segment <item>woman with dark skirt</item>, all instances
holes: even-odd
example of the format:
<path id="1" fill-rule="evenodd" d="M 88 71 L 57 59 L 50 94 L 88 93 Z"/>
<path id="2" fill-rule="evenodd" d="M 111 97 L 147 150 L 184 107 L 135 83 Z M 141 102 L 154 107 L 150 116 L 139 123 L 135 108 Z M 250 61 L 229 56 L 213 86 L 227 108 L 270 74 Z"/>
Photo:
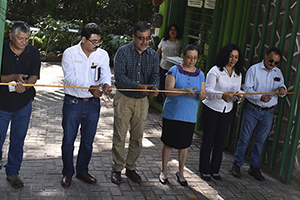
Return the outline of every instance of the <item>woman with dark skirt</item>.
<path id="1" fill-rule="evenodd" d="M 163 123 L 161 141 L 163 142 L 162 153 L 162 169 L 158 180 L 163 184 L 168 184 L 167 171 L 167 165 L 173 148 L 178 149 L 178 157 L 179 165 L 178 172 L 176 172 L 176 180 L 183 186 L 187 186 L 188 184 L 184 177 L 184 173 L 183 172 L 188 153 L 188 148 L 191 144 L 197 116 L 199 101 L 205 99 L 206 95 L 205 90 L 205 78 L 203 72 L 195 67 L 198 57 L 198 51 L 195 45 L 187 45 L 183 53 L 183 64 L 172 66 L 167 73 L 165 89 L 171 92 L 166 93 L 167 97 L 164 103 L 162 116 L 163 118 Z"/>

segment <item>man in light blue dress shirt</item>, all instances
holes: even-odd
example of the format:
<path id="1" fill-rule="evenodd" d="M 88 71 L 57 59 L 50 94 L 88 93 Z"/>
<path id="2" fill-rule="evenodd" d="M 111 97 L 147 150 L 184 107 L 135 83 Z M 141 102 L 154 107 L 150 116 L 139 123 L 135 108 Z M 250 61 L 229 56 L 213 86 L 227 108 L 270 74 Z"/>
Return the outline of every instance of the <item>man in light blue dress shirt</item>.
<path id="1" fill-rule="evenodd" d="M 252 145 L 250 167 L 248 171 L 249 174 L 259 181 L 264 181 L 265 179 L 260 171 L 260 157 L 264 143 L 271 129 L 274 113 L 274 108 L 278 102 L 278 96 L 284 96 L 287 90 L 284 84 L 284 78 L 280 69 L 276 65 L 280 62 L 282 55 L 281 51 L 277 48 L 273 47 L 266 52 L 263 61 L 252 66 L 247 71 L 245 79 L 245 93 L 266 92 L 278 92 L 278 94 L 246 95 L 246 101 L 243 113 L 239 138 L 235 153 L 233 166 L 232 169 L 232 175 L 237 178 L 241 177 L 240 168 L 243 164 L 243 159 L 248 146 L 249 141 L 253 133 L 254 133 L 253 143 Z"/>

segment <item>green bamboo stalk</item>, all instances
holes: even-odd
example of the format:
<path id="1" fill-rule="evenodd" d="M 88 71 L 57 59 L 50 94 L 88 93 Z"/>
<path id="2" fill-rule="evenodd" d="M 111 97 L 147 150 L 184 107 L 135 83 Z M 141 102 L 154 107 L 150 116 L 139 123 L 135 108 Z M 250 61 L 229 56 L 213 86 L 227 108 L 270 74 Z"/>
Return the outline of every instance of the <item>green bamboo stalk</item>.
<path id="1" fill-rule="evenodd" d="M 256 11 L 253 29 L 252 32 L 251 42 L 250 47 L 250 51 L 248 59 L 247 68 L 252 65 L 254 53 L 255 49 L 256 41 L 258 33 L 258 27 L 260 18 L 261 8 L 262 0 L 258 0 L 256 6 Z"/>
<path id="2" fill-rule="evenodd" d="M 226 25 L 226 27 L 224 35 L 223 44 L 222 46 L 227 45 L 225 44 L 231 43 L 232 34 L 234 26 L 235 17 L 236 11 L 237 0 L 231 0 L 229 4 L 228 13 L 228 19 Z"/>
<path id="3" fill-rule="evenodd" d="M 245 22 L 243 32 L 243 34 L 241 46 L 241 51 L 245 56 L 245 53 L 247 42 L 248 37 L 249 33 L 250 25 L 251 15 L 253 4 L 253 0 L 247 0 L 247 4 L 246 4 L 247 6 Z"/>
<path id="4" fill-rule="evenodd" d="M 0 31 L 1 29 L 0 34 L 0 61 L 2 60 L 3 44 L 4 35 L 4 31 L 6 15 L 7 1 L 5 0 L 1 0 L 0 5 Z M 1 71 L 1 64 L 0 66 L 0 73 Z"/>
<path id="5" fill-rule="evenodd" d="M 208 55 L 206 64 L 205 73 L 206 74 L 211 67 L 214 61 L 214 56 L 216 53 L 217 49 L 217 45 L 218 43 L 216 42 L 218 38 L 219 26 L 219 21 L 221 14 L 222 8 L 221 10 L 222 1 L 216 1 L 214 13 L 213 18 L 212 31 L 212 35 L 210 39 L 209 46 Z"/>
<path id="6" fill-rule="evenodd" d="M 223 39 L 225 31 L 226 25 L 227 14 L 228 12 L 229 0 L 227 0 L 224 5 L 222 17 L 221 24 L 220 33 L 219 31 L 218 45 L 217 49 L 220 49 L 222 47 L 223 43 Z"/>
<path id="7" fill-rule="evenodd" d="M 282 2 L 282 0 L 276 0 L 276 4 L 273 17 L 273 22 L 271 32 L 270 38 L 269 47 L 273 47 L 275 43 L 276 37 L 276 32 L 277 30 L 279 17 L 281 4 Z"/>
<path id="8" fill-rule="evenodd" d="M 296 105 L 297 99 L 297 95 L 293 95 L 292 97 L 290 109 L 288 120 L 287 127 L 285 132 L 285 136 L 283 145 L 283 149 L 281 159 L 279 173 L 281 176 L 284 172 L 285 164 L 288 152 L 290 139 L 290 135 L 292 130 L 294 117 L 294 112 Z M 299 19 L 300 15 L 300 3 L 298 2 L 296 6 L 296 11 L 294 15 L 294 21 L 292 29 L 291 42 L 289 45 L 289 49 L 285 73 L 285 80 L 286 86 L 288 82 L 288 78 L 290 75 L 290 71 L 292 63 L 293 58 L 294 48 L 296 40 L 298 28 Z M 298 91 L 299 85 L 299 79 L 300 73 L 299 75 L 297 71 L 297 76 L 295 81 L 297 80 L 298 82 L 294 82 L 294 87 L 293 91 Z M 291 149 L 292 152 L 296 150 L 292 149 Z"/>
<path id="9" fill-rule="evenodd" d="M 275 164 L 277 147 L 278 147 L 278 143 L 281 127 L 283 115 L 285 98 L 280 101 L 279 106 L 277 117 L 275 130 L 274 132 L 273 141 L 271 145 L 270 158 L 269 157 L 270 161 L 269 160 L 270 166 L 269 164 L 270 169 L 273 169 Z M 272 47 L 273 47 L 275 43 L 276 31 L 277 29 L 279 16 L 282 0 L 278 0 L 276 3 L 272 28 L 271 33 L 270 41 L 269 46 Z"/>
<path id="10" fill-rule="evenodd" d="M 232 39 L 231 38 L 232 43 L 234 43 L 238 45 L 240 45 L 239 42 L 239 40 L 242 28 L 243 23 L 242 22 L 243 18 L 243 14 L 245 11 L 245 6 L 244 8 L 245 2 L 246 1 L 238 1 L 237 4 L 237 8 L 238 12 L 237 13 L 236 22 L 234 28 L 234 33 Z"/>
<path id="11" fill-rule="evenodd" d="M 268 28 L 268 23 L 270 15 L 271 1 L 272 0 L 267 0 L 266 3 L 266 9 L 264 15 L 262 30 L 261 38 L 260 41 L 260 45 L 258 53 L 258 60 L 262 60 L 262 59 L 264 55 L 264 49 L 266 38 L 266 36 Z"/>

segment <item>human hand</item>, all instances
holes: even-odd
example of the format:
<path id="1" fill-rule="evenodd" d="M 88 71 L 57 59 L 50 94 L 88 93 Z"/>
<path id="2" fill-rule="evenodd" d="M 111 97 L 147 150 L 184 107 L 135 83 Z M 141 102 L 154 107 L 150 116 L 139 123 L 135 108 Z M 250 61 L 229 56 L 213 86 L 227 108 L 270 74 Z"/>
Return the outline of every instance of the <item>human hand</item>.
<path id="1" fill-rule="evenodd" d="M 100 86 L 98 85 L 91 85 L 88 91 L 96 98 L 97 98 L 101 97 L 103 92 L 100 91 Z"/>
<path id="2" fill-rule="evenodd" d="M 26 91 L 27 87 L 23 86 L 23 83 L 19 82 L 17 82 L 15 86 L 15 91 L 18 93 L 24 93 Z"/>
<path id="3" fill-rule="evenodd" d="M 14 74 L 13 79 L 13 81 L 17 82 L 18 84 L 18 82 L 21 83 L 27 83 L 27 81 L 28 75 L 24 74 Z"/>
<path id="4" fill-rule="evenodd" d="M 227 103 L 231 102 L 233 100 L 233 96 L 232 95 L 228 95 L 225 93 L 222 94 L 222 99 Z M 230 93 L 229 91 L 228 93 Z"/>
<path id="5" fill-rule="evenodd" d="M 270 101 L 272 97 L 271 95 L 262 95 L 260 99 L 262 102 L 266 102 L 265 103 Z"/>
<path id="6" fill-rule="evenodd" d="M 238 104 L 239 103 L 243 102 L 245 98 L 244 95 L 237 95 L 236 97 L 237 99 Z"/>
<path id="7" fill-rule="evenodd" d="M 112 91 L 112 90 L 111 86 L 106 83 L 105 84 L 101 84 L 99 85 L 103 88 L 100 89 L 102 89 L 102 93 L 106 94 L 110 94 Z"/>
<path id="8" fill-rule="evenodd" d="M 153 86 L 150 88 L 149 86 L 148 89 L 153 90 L 154 90 L 156 91 L 151 93 L 154 97 L 158 96 L 159 92 L 157 87 Z"/>
<path id="9" fill-rule="evenodd" d="M 283 95 L 282 96 L 286 95 L 286 91 L 287 92 L 284 87 L 280 87 L 279 90 L 279 95 Z"/>
<path id="10" fill-rule="evenodd" d="M 204 91 L 203 93 L 201 90 L 199 94 L 198 94 L 201 101 L 205 99 L 206 97 L 206 92 Z"/>
<path id="11" fill-rule="evenodd" d="M 142 84 L 138 84 L 137 86 L 137 90 L 138 89 L 144 90 L 140 92 L 145 95 L 149 95 L 151 93 L 145 90 L 150 90 L 153 86 L 154 85 Z"/>
<path id="12" fill-rule="evenodd" d="M 186 94 L 190 97 L 192 98 L 193 97 L 196 95 L 193 90 L 197 88 L 196 87 L 193 87 L 189 88 L 184 88 L 183 90 L 185 93 Z"/>

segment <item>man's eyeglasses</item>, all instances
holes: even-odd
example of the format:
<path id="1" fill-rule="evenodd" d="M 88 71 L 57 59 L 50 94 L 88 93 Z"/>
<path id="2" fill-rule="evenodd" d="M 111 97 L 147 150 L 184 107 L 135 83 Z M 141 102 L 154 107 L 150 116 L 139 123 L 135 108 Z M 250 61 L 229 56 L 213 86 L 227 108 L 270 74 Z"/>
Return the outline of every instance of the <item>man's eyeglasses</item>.
<path id="1" fill-rule="evenodd" d="M 275 65 L 278 65 L 279 63 L 280 62 L 273 60 L 275 59 L 270 59 L 268 60 L 270 64 L 271 63 Z"/>
<path id="2" fill-rule="evenodd" d="M 148 41 L 152 40 L 151 39 L 151 36 L 145 38 L 145 37 L 138 36 L 135 34 L 133 35 L 141 41 L 145 41 L 143 40 Z"/>
<path id="3" fill-rule="evenodd" d="M 89 41 L 94 45 L 98 45 L 96 44 L 101 45 L 103 41 L 99 40 L 92 40 L 88 39 L 88 41 Z"/>

